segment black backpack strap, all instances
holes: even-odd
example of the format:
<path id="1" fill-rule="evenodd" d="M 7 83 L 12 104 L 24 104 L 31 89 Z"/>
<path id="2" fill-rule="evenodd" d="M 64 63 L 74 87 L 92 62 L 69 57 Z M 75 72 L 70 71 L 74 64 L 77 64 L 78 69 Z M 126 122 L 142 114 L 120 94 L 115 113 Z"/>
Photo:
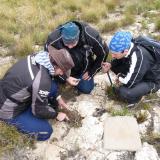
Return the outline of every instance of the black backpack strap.
<path id="1" fill-rule="evenodd" d="M 141 36 L 137 36 L 139 37 L 133 39 L 133 43 L 136 45 L 140 46 L 144 48 L 151 54 L 155 61 L 157 61 L 159 58 L 156 57 L 159 55 L 159 51 L 158 54 L 156 48 L 158 46 L 155 46 L 152 42 L 148 41 L 150 40 L 146 38 L 148 37 Z"/>

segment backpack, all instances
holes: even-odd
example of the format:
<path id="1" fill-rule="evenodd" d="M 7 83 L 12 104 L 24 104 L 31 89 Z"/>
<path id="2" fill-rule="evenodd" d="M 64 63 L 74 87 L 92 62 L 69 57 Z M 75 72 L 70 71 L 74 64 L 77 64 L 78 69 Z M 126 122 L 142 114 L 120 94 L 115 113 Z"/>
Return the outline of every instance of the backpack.
<path id="1" fill-rule="evenodd" d="M 143 36 L 138 36 L 138 37 L 133 39 L 133 43 L 141 46 L 148 50 L 156 61 L 159 62 L 160 62 L 160 42 L 157 41 L 151 38 Z"/>

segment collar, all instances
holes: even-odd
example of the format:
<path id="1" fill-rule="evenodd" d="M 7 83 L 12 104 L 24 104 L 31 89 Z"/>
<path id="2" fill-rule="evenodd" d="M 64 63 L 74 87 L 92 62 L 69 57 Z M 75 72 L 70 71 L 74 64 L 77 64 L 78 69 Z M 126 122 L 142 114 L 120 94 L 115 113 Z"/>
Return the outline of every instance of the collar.
<path id="1" fill-rule="evenodd" d="M 131 45 L 129 49 L 127 54 L 124 56 L 127 57 L 130 55 L 131 51 L 134 46 L 134 44 L 135 43 L 131 42 Z"/>

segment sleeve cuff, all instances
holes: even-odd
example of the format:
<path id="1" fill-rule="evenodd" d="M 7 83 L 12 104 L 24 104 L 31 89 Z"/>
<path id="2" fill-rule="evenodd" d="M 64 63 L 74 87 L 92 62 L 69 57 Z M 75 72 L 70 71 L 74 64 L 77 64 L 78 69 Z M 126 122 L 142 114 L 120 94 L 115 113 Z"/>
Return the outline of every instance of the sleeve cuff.
<path id="1" fill-rule="evenodd" d="M 63 96 L 60 95 L 58 96 L 57 96 L 56 100 L 58 100 Z"/>
<path id="2" fill-rule="evenodd" d="M 118 78 L 121 83 L 123 83 L 123 79 L 124 78 L 120 77 Z"/>

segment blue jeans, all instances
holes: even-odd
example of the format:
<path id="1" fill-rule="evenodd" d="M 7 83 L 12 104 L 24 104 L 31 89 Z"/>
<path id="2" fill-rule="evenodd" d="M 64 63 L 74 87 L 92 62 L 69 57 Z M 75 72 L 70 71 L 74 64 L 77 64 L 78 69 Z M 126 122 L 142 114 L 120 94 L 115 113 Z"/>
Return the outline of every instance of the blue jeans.
<path id="1" fill-rule="evenodd" d="M 83 80 L 81 75 L 80 78 L 81 79 L 78 85 L 77 84 L 77 89 L 81 92 L 87 94 L 88 94 L 93 90 L 94 86 L 94 81 L 92 77 L 90 80 Z"/>
<path id="2" fill-rule="evenodd" d="M 52 79 L 51 87 L 49 95 L 49 97 L 56 97 L 57 95 L 58 90 L 58 86 L 56 82 L 53 80 Z"/>
<path id="3" fill-rule="evenodd" d="M 10 125 L 12 125 L 16 127 L 20 132 L 28 134 L 32 136 L 35 136 L 38 141 L 44 141 L 48 139 L 51 135 L 53 131 L 52 127 L 46 119 L 41 119 L 34 116 L 31 111 L 31 107 L 28 108 L 30 109 L 28 109 L 21 114 L 16 117 L 12 119 L 6 120 L 4 121 L 6 122 Z"/>

